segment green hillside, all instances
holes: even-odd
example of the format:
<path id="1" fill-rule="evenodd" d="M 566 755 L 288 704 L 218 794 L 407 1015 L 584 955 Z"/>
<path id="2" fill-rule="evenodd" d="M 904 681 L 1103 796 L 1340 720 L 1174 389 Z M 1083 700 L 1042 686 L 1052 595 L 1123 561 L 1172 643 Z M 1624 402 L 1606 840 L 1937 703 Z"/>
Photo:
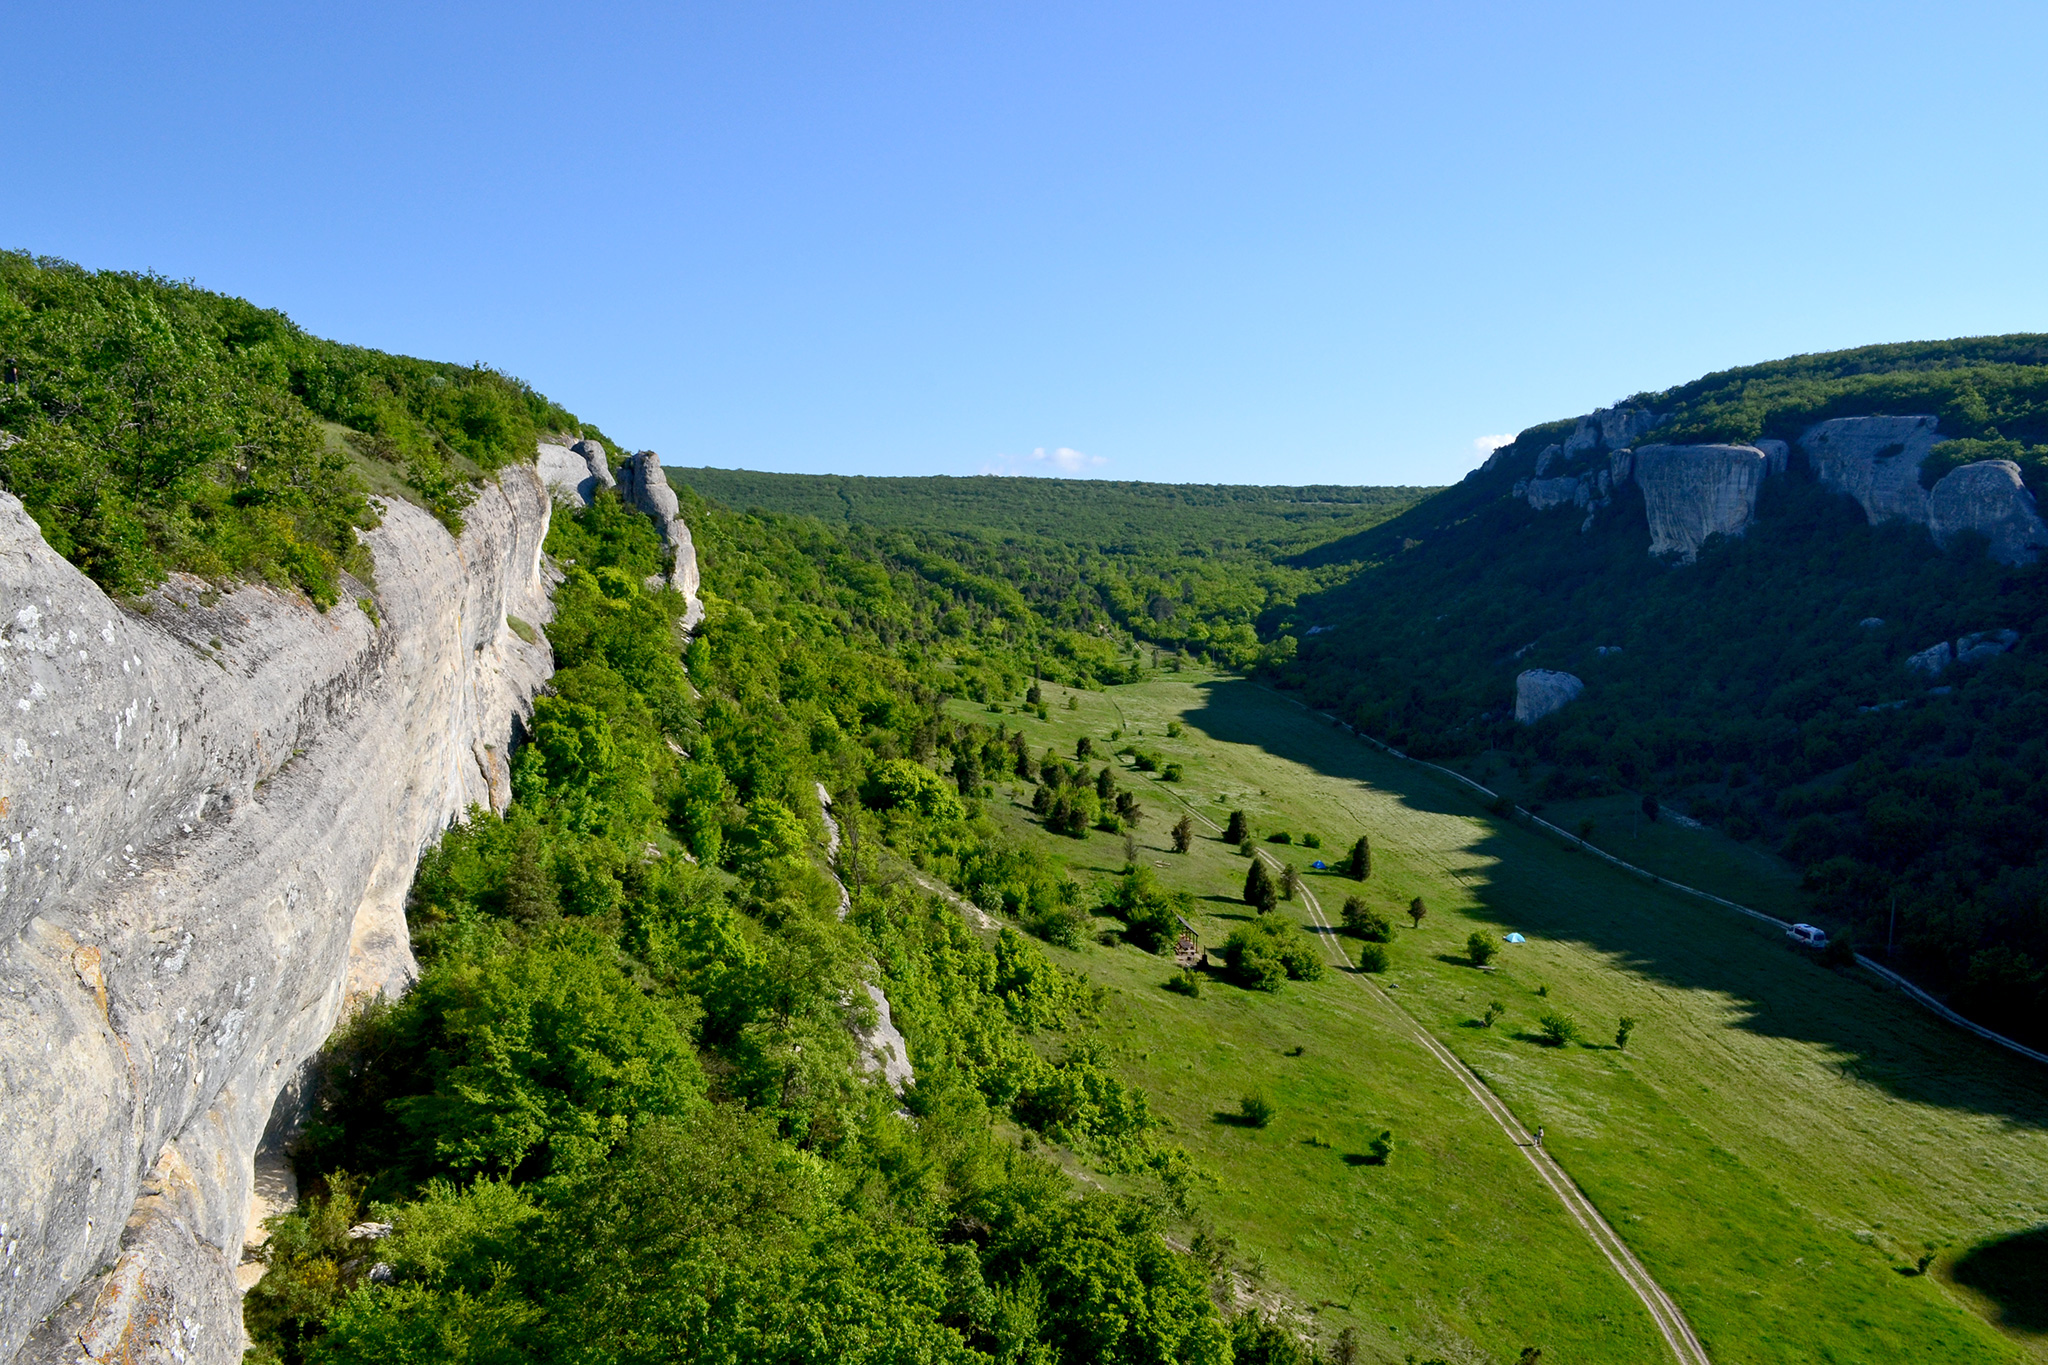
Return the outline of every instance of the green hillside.
<path id="1" fill-rule="evenodd" d="M 977 589 L 968 595 L 1071 632 L 1133 634 L 1160 645 L 1188 649 L 1237 667 L 1260 658 L 1259 625 L 1306 593 L 1339 584 L 1357 566 L 1335 562 L 1299 563 L 1303 552 L 1378 525 L 1430 493 L 1424 488 L 1246 487 L 998 477 L 889 478 L 778 474 L 671 466 L 670 480 L 719 503 L 843 525 L 879 552 L 941 575 L 968 574 Z"/>
<path id="2" fill-rule="evenodd" d="M 1870 526 L 1853 501 L 1819 486 L 1799 465 L 1767 481 L 1747 536 L 1711 542 L 1691 566 L 1654 561 L 1640 491 L 1628 484 L 1585 535 L 1577 515 L 1534 511 L 1512 491 L 1570 422 L 1527 430 L 1494 464 L 1371 531 L 1297 557 L 1300 565 L 1359 561 L 1369 566 L 1334 589 L 1304 596 L 1271 631 L 1300 640 L 1298 657 L 1273 676 L 1316 706 L 1341 708 L 1367 731 L 1421 755 L 1460 763 L 1539 805 L 1637 792 L 1791 861 L 1804 872 L 1816 914 L 1880 952 L 1892 939 L 1901 963 L 1989 1022 L 2037 1041 L 2044 1036 L 2043 964 L 2048 964 L 2048 803 L 2048 568 L 2006 568 L 1967 544 L 1944 553 L 1919 526 Z M 1872 348 L 1751 367 L 1631 400 L 1668 416 L 1642 440 L 1796 438 L 1813 420 L 1862 414 L 1933 414 L 1960 439 L 1933 449 L 1922 482 L 1962 459 L 2011 458 L 2038 484 L 2048 463 L 2048 342 L 2038 336 Z M 1992 628 L 2019 631 L 2019 647 L 1982 667 L 1956 669 L 1934 691 L 1902 661 L 1932 643 Z M 1588 683 L 1580 700 L 1533 728 L 1512 724 L 1514 677 L 1526 667 L 1571 671 Z"/>
<path id="3" fill-rule="evenodd" d="M 17 251 L 0 251 L 0 351 L 8 372 L 0 396 L 0 484 L 21 499 L 49 542 L 113 594 L 142 592 L 172 571 L 260 578 L 304 588 L 323 605 L 333 602 L 336 572 L 370 570 L 353 531 L 376 524 L 367 495 L 372 490 L 417 500 L 458 529 L 474 477 L 531 454 L 537 433 L 572 429 L 597 434 L 522 383 L 487 368 L 416 360 L 311 337 L 279 312 L 158 276 L 94 270 Z"/>

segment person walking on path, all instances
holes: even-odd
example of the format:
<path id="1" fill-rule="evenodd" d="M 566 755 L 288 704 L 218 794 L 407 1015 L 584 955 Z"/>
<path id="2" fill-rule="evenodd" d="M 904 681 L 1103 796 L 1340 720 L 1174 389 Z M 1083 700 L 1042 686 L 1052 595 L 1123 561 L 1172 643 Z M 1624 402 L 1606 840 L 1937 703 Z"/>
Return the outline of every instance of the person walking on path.
<path id="1" fill-rule="evenodd" d="M 1543 1147 L 1544 1143 L 1544 1128 L 1539 1125 L 1536 1136 L 1536 1145 L 1539 1149 Z"/>

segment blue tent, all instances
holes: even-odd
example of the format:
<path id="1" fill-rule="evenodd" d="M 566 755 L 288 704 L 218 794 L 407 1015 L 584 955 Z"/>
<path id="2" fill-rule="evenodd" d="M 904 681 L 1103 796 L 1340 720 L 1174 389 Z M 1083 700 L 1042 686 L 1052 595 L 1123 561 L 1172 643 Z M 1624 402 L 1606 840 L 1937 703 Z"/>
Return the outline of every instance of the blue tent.
<path id="1" fill-rule="evenodd" d="M 1521 944 L 1526 941 L 1523 935 L 1517 932 L 1511 932 L 1504 936 L 1507 943 Z"/>
<path id="2" fill-rule="evenodd" d="M 1312 863 L 1312 868 L 1320 870 L 1327 870 L 1325 862 L 1321 860 L 1317 860 Z"/>

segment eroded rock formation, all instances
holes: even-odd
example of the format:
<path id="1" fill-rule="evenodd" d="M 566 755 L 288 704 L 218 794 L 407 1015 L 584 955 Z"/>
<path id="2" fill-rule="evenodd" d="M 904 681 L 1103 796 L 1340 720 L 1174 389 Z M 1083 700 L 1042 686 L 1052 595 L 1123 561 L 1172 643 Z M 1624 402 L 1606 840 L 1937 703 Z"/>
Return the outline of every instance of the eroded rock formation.
<path id="1" fill-rule="evenodd" d="M 1651 534 L 1650 552 L 1654 555 L 1677 554 L 1684 562 L 1691 562 L 1710 535 L 1740 536 L 1753 519 L 1758 495 L 1770 460 L 1763 451 L 1751 446 L 1719 445 L 1652 445 L 1636 449 L 1633 458 L 1634 480 L 1642 491 Z"/>
<path id="2" fill-rule="evenodd" d="M 506 751 L 531 695 L 552 669 L 549 650 L 507 619 L 538 625 L 550 614 L 540 555 L 551 503 L 535 470 L 517 466 L 480 492 L 459 542 L 421 509 L 394 503 L 368 538 L 377 558 L 377 588 L 358 585 L 324 615 L 295 595 L 177 578 L 134 611 L 117 605 L 46 545 L 16 498 L 0 493 L 0 753 L 0 1216 L 7 1249 L 0 1277 L 0 1359 L 237 1362 L 243 1347 L 236 1279 L 251 1197 L 252 1161 L 279 1095 L 326 1038 L 347 1000 L 402 989 L 415 974 L 402 907 L 420 849 L 472 803 L 501 808 L 510 797 Z"/>
<path id="3" fill-rule="evenodd" d="M 1516 679 L 1515 721 L 1521 724 L 1531 724 L 1557 711 L 1577 698 L 1584 689 L 1583 681 L 1569 673 L 1538 669 L 1523 671 Z"/>
<path id="4" fill-rule="evenodd" d="M 1993 460 L 1961 466 L 1944 475 L 1936 484 L 1928 499 L 1928 524 L 1935 541 L 1945 548 L 1966 531 L 1984 536 L 1990 557 L 2012 566 L 2033 561 L 2048 542 L 2048 531 L 2037 511 L 2035 498 L 2022 481 L 2019 467 L 2010 460 Z"/>
<path id="5" fill-rule="evenodd" d="M 682 627 L 692 631 L 704 615 L 699 597 L 700 580 L 693 540 L 680 511 L 679 502 L 654 451 L 641 451 L 627 461 L 620 471 L 619 490 L 624 501 L 648 514 L 659 526 L 673 557 L 668 583 L 684 596 L 687 604 Z"/>
<path id="6" fill-rule="evenodd" d="M 1895 518 L 1926 525 L 1928 493 L 1920 484 L 1920 464 L 1939 439 L 1935 416 L 1868 416 L 1834 419 L 1816 424 L 1801 435 L 1798 442 L 1815 477 L 1823 484 L 1857 499 L 1872 526 Z"/>

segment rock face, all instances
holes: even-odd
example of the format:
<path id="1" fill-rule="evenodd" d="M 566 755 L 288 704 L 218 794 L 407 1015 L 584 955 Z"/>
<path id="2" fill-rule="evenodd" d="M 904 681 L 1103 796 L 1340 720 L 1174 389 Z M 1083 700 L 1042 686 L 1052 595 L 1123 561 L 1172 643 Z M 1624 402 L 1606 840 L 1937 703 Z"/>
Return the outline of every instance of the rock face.
<path id="1" fill-rule="evenodd" d="M 602 443 L 591 440 L 580 440 L 568 446 L 546 442 L 538 444 L 536 466 L 542 479 L 550 489 L 587 506 L 593 501 L 598 487 L 617 487 Z"/>
<path id="2" fill-rule="evenodd" d="M 1921 487 L 1919 473 L 1922 460 L 1939 439 L 1935 416 L 1872 416 L 1835 419 L 1818 423 L 1802 434 L 1798 443 L 1818 481 L 1859 501 L 1871 525 L 1901 519 L 1924 525 L 1928 522 L 1928 492 Z"/>
<path id="3" fill-rule="evenodd" d="M 2009 460 L 1996 460 L 1965 465 L 1950 471 L 1938 481 L 1928 499 L 1928 524 L 1936 543 L 1945 547 L 1958 535 L 1970 531 L 1985 536 L 1991 557 L 2010 566 L 2032 562 L 2048 542 L 2048 530 L 2038 514 L 2035 499 L 2023 483 L 2018 465 Z"/>
<path id="4" fill-rule="evenodd" d="M 1942 641 L 1908 657 L 1905 661 L 1906 669 L 1931 677 L 1937 677 L 1953 664 L 1977 664 L 1986 662 L 2012 649 L 2020 639 L 2019 632 L 2010 629 L 1969 633 L 1952 642 Z"/>
<path id="5" fill-rule="evenodd" d="M 243 1352 L 237 1287 L 256 1153 L 280 1095 L 326 1038 L 347 1001 L 403 988 L 415 975 L 402 908 L 420 848 L 473 802 L 500 808 L 510 799 L 507 748 L 552 658 L 508 627 L 508 614 L 539 624 L 550 614 L 540 554 L 551 503 L 537 472 L 519 466 L 482 489 L 458 543 L 427 512 L 396 502 L 368 538 L 377 558 L 376 618 L 354 604 L 360 585 L 324 615 L 296 597 L 253 586 L 222 592 L 178 578 L 134 612 L 119 607 L 46 545 L 16 498 L 0 493 L 0 754 L 0 1225 L 0 1360 L 69 1362 L 80 1357 L 233 1364 Z"/>
<path id="6" fill-rule="evenodd" d="M 1756 447 L 1721 445 L 1680 446 L 1656 445 L 1635 449 L 1633 460 L 1634 480 L 1642 490 L 1651 533 L 1650 552 L 1654 555 L 1674 553 L 1690 563 L 1710 535 L 1741 535 L 1753 518 L 1758 494 L 1769 464 L 1769 457 Z"/>
<path id="7" fill-rule="evenodd" d="M 1518 675 L 1516 682 L 1515 720 L 1521 724 L 1531 724 L 1557 711 L 1578 697 L 1584 689 L 1584 683 L 1577 677 L 1568 673 L 1545 670 L 1527 670 Z"/>
<path id="8" fill-rule="evenodd" d="M 687 605 L 682 628 L 692 631 L 704 615 L 699 597 L 700 579 L 693 541 L 680 512 L 678 500 L 654 451 L 643 451 L 630 458 L 620 471 L 619 490 L 627 504 L 641 509 L 657 523 L 673 556 L 668 584 L 684 595 Z"/>

